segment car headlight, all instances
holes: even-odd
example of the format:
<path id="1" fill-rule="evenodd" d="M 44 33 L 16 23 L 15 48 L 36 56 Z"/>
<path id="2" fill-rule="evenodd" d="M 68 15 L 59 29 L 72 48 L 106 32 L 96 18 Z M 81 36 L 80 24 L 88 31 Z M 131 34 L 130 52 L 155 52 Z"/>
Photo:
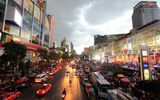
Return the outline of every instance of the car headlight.
<path id="1" fill-rule="evenodd" d="M 42 91 L 42 93 L 45 93 L 45 91 Z"/>

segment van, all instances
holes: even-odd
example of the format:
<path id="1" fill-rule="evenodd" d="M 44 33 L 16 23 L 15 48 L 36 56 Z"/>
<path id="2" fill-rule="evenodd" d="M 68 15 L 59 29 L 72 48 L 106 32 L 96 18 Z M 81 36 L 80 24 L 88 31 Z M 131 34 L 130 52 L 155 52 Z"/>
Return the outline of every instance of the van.
<path id="1" fill-rule="evenodd" d="M 48 78 L 49 77 L 45 74 L 44 73 L 36 75 L 35 82 L 38 82 L 39 83 L 47 80 Z"/>

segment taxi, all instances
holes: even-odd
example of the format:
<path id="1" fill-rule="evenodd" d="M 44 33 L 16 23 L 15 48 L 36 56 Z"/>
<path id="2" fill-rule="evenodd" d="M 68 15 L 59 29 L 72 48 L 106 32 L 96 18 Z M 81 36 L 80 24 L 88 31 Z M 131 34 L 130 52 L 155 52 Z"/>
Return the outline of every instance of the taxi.
<path id="1" fill-rule="evenodd" d="M 20 97 L 18 96 L 22 93 L 18 91 L 16 92 L 10 92 L 4 93 L 1 95 L 0 96 L 0 100 L 13 100 L 17 98 L 18 97 Z"/>
<path id="2" fill-rule="evenodd" d="M 37 90 L 36 94 L 39 95 L 44 95 L 50 90 L 52 85 L 50 84 L 44 84 Z"/>

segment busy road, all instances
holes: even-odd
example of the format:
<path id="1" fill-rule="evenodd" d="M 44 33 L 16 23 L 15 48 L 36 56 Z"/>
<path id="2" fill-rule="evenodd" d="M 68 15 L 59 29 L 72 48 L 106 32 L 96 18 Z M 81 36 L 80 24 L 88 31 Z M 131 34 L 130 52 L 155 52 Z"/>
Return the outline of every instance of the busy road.
<path id="1" fill-rule="evenodd" d="M 65 100 L 87 100 L 87 97 L 84 91 L 84 89 L 81 85 L 78 77 L 74 75 L 74 71 L 75 71 L 74 69 L 70 69 L 70 76 L 67 76 L 65 75 L 66 69 L 62 69 L 53 76 L 50 76 L 50 79 L 45 83 L 50 83 L 52 84 L 52 88 L 51 89 L 46 95 L 42 96 L 37 96 L 36 93 L 37 90 L 40 85 L 41 84 L 36 84 L 38 83 L 31 85 L 33 86 L 23 91 L 22 92 L 22 93 L 18 99 L 16 100 L 52 100 L 52 99 L 56 100 L 60 100 L 62 99 L 61 95 L 62 97 L 62 92 L 65 87 L 66 89 L 66 95 Z M 72 82 L 71 87 L 69 84 L 69 78 L 72 78 Z"/>

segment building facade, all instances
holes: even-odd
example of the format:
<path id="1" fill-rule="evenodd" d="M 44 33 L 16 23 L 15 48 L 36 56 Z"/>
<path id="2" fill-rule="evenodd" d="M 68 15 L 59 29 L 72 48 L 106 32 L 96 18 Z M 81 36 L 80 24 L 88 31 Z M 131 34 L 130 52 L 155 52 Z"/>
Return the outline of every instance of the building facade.
<path id="1" fill-rule="evenodd" d="M 160 19 L 160 16 L 159 11 L 160 13 L 160 8 L 158 8 L 157 3 L 158 2 L 152 1 L 142 1 L 138 3 L 134 8 L 133 14 L 132 16 L 132 20 L 133 28 L 138 28 L 142 26 L 155 20 L 156 20 Z"/>
<path id="2" fill-rule="evenodd" d="M 47 15 L 49 22 L 49 47 L 53 47 L 54 41 L 54 16 L 50 14 Z"/>
<path id="3" fill-rule="evenodd" d="M 41 8 L 37 2 L 39 0 L 1 0 L 0 3 L 1 7 L 0 16 L 0 43 L 1 45 L 6 42 L 9 42 L 11 39 L 20 43 L 26 45 L 26 46 L 28 50 L 28 55 L 30 55 L 29 58 L 33 58 L 32 57 L 35 50 L 36 52 L 37 48 L 47 47 L 46 48 L 49 46 L 49 23 L 46 14 L 46 8 Z"/>

